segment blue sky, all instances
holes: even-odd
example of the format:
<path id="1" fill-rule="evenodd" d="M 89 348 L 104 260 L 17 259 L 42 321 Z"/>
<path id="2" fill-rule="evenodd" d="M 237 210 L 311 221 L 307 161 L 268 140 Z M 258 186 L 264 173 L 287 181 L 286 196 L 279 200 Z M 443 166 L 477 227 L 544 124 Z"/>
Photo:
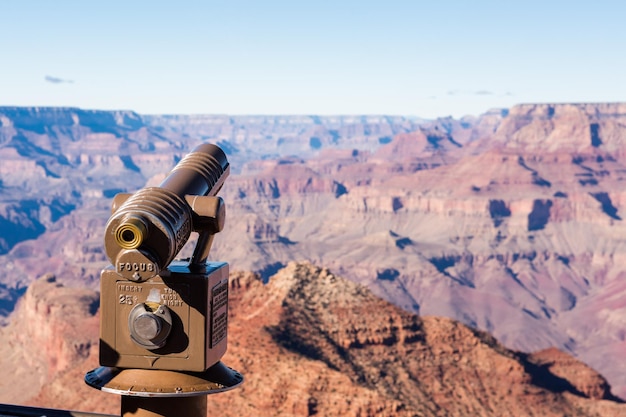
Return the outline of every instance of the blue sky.
<path id="1" fill-rule="evenodd" d="M 626 7 L 623 2 L 531 1 L 321 1 L 191 1 L 165 2 L 0 0 L 0 105 L 41 106 L 71 106 L 92 109 L 128 109 L 143 113 L 298 114 L 389 114 L 427 117 L 477 115 L 493 107 L 505 107 L 524 102 L 585 102 L 626 101 Z"/>

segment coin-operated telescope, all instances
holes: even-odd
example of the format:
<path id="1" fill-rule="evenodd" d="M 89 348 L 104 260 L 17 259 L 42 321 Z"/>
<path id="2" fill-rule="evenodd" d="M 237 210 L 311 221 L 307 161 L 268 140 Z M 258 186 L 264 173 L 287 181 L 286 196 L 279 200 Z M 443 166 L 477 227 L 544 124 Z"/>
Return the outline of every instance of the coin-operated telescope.
<path id="1" fill-rule="evenodd" d="M 122 395 L 122 416 L 206 416 L 206 395 L 237 387 L 244 380 L 239 373 L 227 367 L 220 361 L 227 347 L 228 297 L 228 264 L 224 262 L 206 262 L 214 236 L 224 228 L 225 205 L 218 193 L 231 170 L 224 152 L 215 145 L 205 144 L 197 147 L 177 164 L 172 171 L 158 187 L 146 187 L 133 194 L 119 194 L 114 198 L 111 216 L 105 228 L 105 251 L 112 264 L 101 273 L 100 336 L 100 367 L 87 373 L 85 380 L 92 387 Z M 198 232 L 198 237 L 192 257 L 186 261 L 174 260 L 189 239 L 191 232 Z"/>

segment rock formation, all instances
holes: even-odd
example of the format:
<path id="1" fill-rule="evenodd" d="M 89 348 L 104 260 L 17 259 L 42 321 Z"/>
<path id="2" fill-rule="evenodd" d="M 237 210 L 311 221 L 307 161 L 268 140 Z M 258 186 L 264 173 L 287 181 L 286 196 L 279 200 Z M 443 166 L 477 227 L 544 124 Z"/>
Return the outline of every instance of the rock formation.
<path id="1" fill-rule="evenodd" d="M 96 365 L 98 360 L 99 294 L 88 289 L 64 287 L 53 275 L 46 275 L 34 282 L 19 302 L 19 307 L 14 313 L 10 324 L 0 329 L 0 363 L 4 376 L 0 381 L 0 402 L 8 404 L 24 404 L 39 405 L 50 408 L 81 409 L 99 412 L 112 411 L 109 398 L 99 391 L 88 392 L 83 386 L 82 379 L 87 365 Z"/>
<path id="2" fill-rule="evenodd" d="M 0 324 L 12 309 L 16 298 L 34 278 L 49 271 L 68 281 L 96 288 L 99 270 L 107 263 L 102 251 L 102 226 L 108 217 L 111 198 L 119 192 L 134 191 L 144 186 L 151 178 L 166 174 L 183 155 L 201 142 L 210 141 L 220 144 L 229 155 L 233 172 L 242 171 L 244 162 L 294 154 L 313 155 L 322 150 L 336 148 L 359 148 L 375 149 L 398 133 L 413 131 L 420 121 L 401 117 L 373 116 L 262 116 L 258 117 L 198 116 L 142 116 L 130 111 L 98 111 L 69 108 L 42 107 L 38 108 L 0 107 L 0 251 L 2 279 L 0 283 Z M 255 184 L 261 192 L 272 192 L 272 184 Z"/>
<path id="3" fill-rule="evenodd" d="M 227 203 L 226 229 L 216 238 L 212 256 L 240 269 L 258 272 L 266 280 L 291 260 L 308 260 L 367 286 L 376 294 L 410 312 L 449 317 L 494 335 L 505 347 L 530 352 L 555 347 L 574 355 L 604 374 L 618 395 L 626 396 L 626 324 L 624 222 L 624 109 L 622 104 L 530 104 L 489 112 L 477 118 L 414 121 L 400 118 L 325 117 L 138 116 L 130 112 L 103 114 L 72 109 L 2 109 L 0 181 L 0 251 L 9 251 L 0 257 L 0 311 L 9 312 L 23 290 L 37 275 L 53 271 L 64 283 L 97 288 L 98 271 L 108 262 L 102 254 L 102 233 L 111 197 L 118 191 L 132 191 L 159 180 L 187 150 L 202 140 L 220 142 L 235 168 L 222 193 Z"/>
<path id="4" fill-rule="evenodd" d="M 446 318 L 420 317 L 398 308 L 374 295 L 364 287 L 307 263 L 291 263 L 263 284 L 258 274 L 232 273 L 230 291 L 229 348 L 223 362 L 244 373 L 245 381 L 240 389 L 209 397 L 209 411 L 226 417 L 244 415 L 323 416 L 505 416 L 626 416 L 626 405 L 613 396 L 605 379 L 590 368 L 566 354 L 553 349 L 530 355 L 506 349 L 491 336 Z M 89 291 L 62 287 L 51 278 L 44 277 L 30 287 L 15 314 L 21 319 L 0 330 L 3 340 L 13 340 L 12 346 L 3 345 L 0 366 L 14 371 L 19 381 L 1 381 L 0 402 L 19 402 L 31 405 L 113 413 L 118 412 L 119 398 L 87 387 L 82 380 L 82 373 L 94 366 L 98 316 L 94 310 L 97 295 Z M 29 365 L 14 359 L 30 358 Z"/>
<path id="5" fill-rule="evenodd" d="M 512 108 L 487 138 L 478 133 L 462 146 L 454 145 L 454 129 L 438 148 L 428 141 L 427 127 L 414 134 L 399 135 L 372 154 L 360 152 L 326 153 L 310 160 L 290 161 L 287 176 L 282 162 L 267 163 L 252 175 L 244 173 L 232 181 L 226 190 L 232 217 L 241 218 L 254 217 L 280 231 L 281 238 L 259 245 L 236 221 L 228 223 L 225 236 L 237 236 L 237 242 L 227 240 L 217 247 L 216 257 L 226 258 L 245 248 L 246 256 L 234 262 L 251 269 L 270 260 L 284 265 L 291 259 L 308 259 L 369 286 L 375 293 L 410 311 L 451 317 L 490 332 L 509 347 L 529 351 L 555 346 L 578 356 L 604 372 L 622 396 L 626 394 L 623 363 L 626 310 L 622 238 L 626 233 L 622 218 L 626 196 L 621 185 L 624 179 L 622 112 L 620 105 L 524 105 Z M 275 184 L 272 193 L 240 192 L 260 183 Z M 326 187 L 303 189 L 304 184 L 323 184 L 326 177 Z M 330 185 L 330 180 L 342 186 L 339 194 Z"/>

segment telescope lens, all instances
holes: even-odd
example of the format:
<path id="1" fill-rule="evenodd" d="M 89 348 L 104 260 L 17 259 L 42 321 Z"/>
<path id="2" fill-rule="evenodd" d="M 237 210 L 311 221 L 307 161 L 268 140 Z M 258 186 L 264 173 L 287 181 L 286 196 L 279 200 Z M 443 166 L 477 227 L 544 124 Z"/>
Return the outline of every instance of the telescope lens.
<path id="1" fill-rule="evenodd" d="M 143 222 L 139 218 L 132 217 L 123 222 L 117 229 L 115 235 L 115 240 L 120 247 L 124 249 L 135 249 L 139 247 L 143 241 L 146 232 L 146 228 Z"/>
<path id="2" fill-rule="evenodd" d="M 126 242 L 131 242 L 136 239 L 135 233 L 131 230 L 123 230 L 122 235 L 122 240 L 124 240 Z"/>

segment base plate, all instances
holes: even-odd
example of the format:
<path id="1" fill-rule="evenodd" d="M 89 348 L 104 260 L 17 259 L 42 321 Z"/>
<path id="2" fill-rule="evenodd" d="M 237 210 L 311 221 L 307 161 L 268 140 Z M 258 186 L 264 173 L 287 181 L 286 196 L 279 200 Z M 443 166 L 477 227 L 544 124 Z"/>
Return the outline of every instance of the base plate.
<path id="1" fill-rule="evenodd" d="M 226 366 L 221 362 L 219 362 L 203 372 L 196 372 L 161 370 L 131 369 L 123 369 L 111 367 L 99 367 L 88 372 L 85 376 L 85 383 L 94 388 L 110 393 L 127 396 L 154 397 L 174 397 L 207 395 L 227 391 L 235 388 L 243 382 L 243 376 L 238 372 Z"/>

